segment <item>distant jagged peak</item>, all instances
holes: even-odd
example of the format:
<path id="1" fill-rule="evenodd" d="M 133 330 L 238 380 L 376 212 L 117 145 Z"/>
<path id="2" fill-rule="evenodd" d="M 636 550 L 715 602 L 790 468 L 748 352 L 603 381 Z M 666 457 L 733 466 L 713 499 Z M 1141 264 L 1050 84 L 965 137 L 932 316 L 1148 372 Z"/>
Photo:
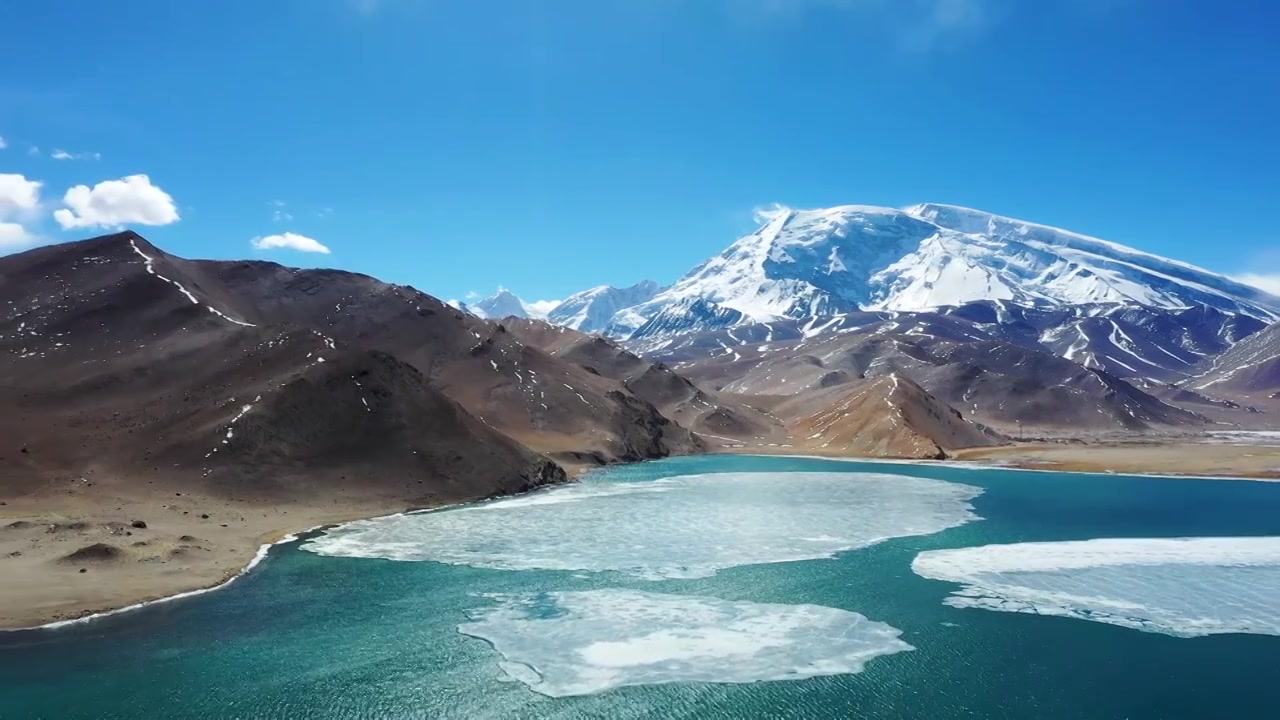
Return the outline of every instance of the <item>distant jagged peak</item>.
<path id="1" fill-rule="evenodd" d="M 543 319 L 561 303 L 557 300 L 549 300 L 526 302 L 504 286 L 499 286 L 495 293 L 470 305 L 459 303 L 460 309 L 464 308 L 472 314 L 485 319 L 499 320 L 508 317 Z"/>
<path id="2" fill-rule="evenodd" d="M 604 331 L 620 311 L 650 300 L 664 288 L 651 280 L 644 280 L 636 284 L 622 288 L 606 285 L 597 286 L 570 296 L 548 313 L 547 318 L 550 322 L 587 333 Z"/>

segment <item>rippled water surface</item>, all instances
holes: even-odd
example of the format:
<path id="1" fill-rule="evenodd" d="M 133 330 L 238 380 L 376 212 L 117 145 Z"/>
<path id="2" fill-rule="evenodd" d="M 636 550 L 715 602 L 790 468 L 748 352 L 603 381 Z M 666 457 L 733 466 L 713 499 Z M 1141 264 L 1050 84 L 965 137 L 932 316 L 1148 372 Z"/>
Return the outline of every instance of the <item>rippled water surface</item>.
<path id="1" fill-rule="evenodd" d="M 228 589 L 66 629 L 0 634 L 0 718 L 62 717 L 785 718 L 867 717 L 1112 718 L 1270 717 L 1280 705 L 1280 540 L 1280 484 L 1057 474 L 781 458 L 704 457 L 609 468 L 578 486 L 475 506 L 352 524 L 273 549 L 264 564 Z"/>

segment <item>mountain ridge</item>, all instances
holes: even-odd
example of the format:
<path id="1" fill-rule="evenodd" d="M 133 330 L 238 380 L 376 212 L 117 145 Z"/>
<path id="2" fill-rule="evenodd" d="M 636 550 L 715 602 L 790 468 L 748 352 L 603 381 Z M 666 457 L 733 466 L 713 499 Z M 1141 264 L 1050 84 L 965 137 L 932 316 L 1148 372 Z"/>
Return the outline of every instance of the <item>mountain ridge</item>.
<path id="1" fill-rule="evenodd" d="M 853 205 L 814 210 L 775 209 L 763 217 L 765 224 L 698 266 L 653 299 L 630 310 L 648 319 L 690 302 L 702 302 L 718 316 L 727 310 L 742 314 L 735 324 L 873 310 L 921 311 L 988 299 L 1035 307 L 1054 307 L 1083 303 L 1135 304 L 1174 310 L 1203 305 L 1272 322 L 1280 311 L 1280 298 L 1209 271 L 1110 242 L 1051 227 L 960 207 L 925 203 L 905 209 Z M 656 333 L 671 334 L 686 330 L 668 319 Z M 631 333 L 632 338 L 656 332 L 654 327 Z M 697 315 L 689 315 L 689 327 L 701 327 Z"/>
<path id="2" fill-rule="evenodd" d="M 1280 319 L 1280 297 L 1218 273 L 1090 235 L 956 205 L 921 203 L 903 208 L 851 205 L 805 210 L 781 207 L 757 213 L 761 226 L 701 263 L 664 288 L 649 280 L 627 288 L 599 286 L 573 294 L 541 315 L 527 311 L 530 306 L 503 289 L 471 310 L 480 317 L 533 317 L 578 330 L 626 340 L 670 336 L 787 319 L 820 318 L 867 311 L 926 312 L 983 302 L 1045 311 L 1082 305 L 1123 307 L 1138 306 L 1179 313 L 1201 307 L 1266 323 Z"/>

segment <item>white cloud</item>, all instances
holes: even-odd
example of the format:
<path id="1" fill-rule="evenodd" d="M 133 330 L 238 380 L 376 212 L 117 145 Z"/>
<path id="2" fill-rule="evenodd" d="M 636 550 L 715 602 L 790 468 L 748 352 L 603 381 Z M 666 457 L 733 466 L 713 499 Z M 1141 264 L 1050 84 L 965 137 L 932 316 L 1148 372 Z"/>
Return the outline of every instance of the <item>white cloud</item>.
<path id="1" fill-rule="evenodd" d="M 62 149 L 54 149 L 50 156 L 56 160 L 101 160 L 101 153 L 94 152 L 74 153 L 70 153 Z"/>
<path id="2" fill-rule="evenodd" d="M 562 301 L 558 300 L 540 300 L 526 303 L 525 304 L 526 311 L 532 316 L 544 320 L 548 313 L 555 309 Z"/>
<path id="3" fill-rule="evenodd" d="M 33 145 L 28 147 L 27 154 L 32 156 L 37 155 L 40 153 L 39 147 Z"/>
<path id="4" fill-rule="evenodd" d="M 153 185 L 146 174 L 137 174 L 114 180 L 103 181 L 91 188 L 82 184 L 68 189 L 62 200 L 68 207 L 54 212 L 54 219 L 65 229 L 92 227 L 114 227 L 127 224 L 164 225 L 180 220 L 173 198 L 158 186 Z"/>
<path id="5" fill-rule="evenodd" d="M 6 174 L 0 173 L 0 218 L 9 217 L 18 213 L 35 211 L 38 207 L 41 182 L 27 179 L 22 174 Z"/>
<path id="6" fill-rule="evenodd" d="M 1271 274 L 1259 273 L 1244 273 L 1231 276 L 1231 278 L 1239 282 L 1258 288 L 1274 295 L 1280 296 L 1280 273 Z"/>
<path id="7" fill-rule="evenodd" d="M 8 248 L 27 244 L 34 241 L 35 237 L 29 233 L 22 225 L 16 223 L 0 222 L 0 249 Z"/>
<path id="8" fill-rule="evenodd" d="M 3 136 L 0 136 L 0 149 L 5 149 L 8 145 Z"/>
<path id="9" fill-rule="evenodd" d="M 251 241 L 252 246 L 260 250 L 281 249 L 290 249 L 302 252 L 330 254 L 329 248 L 314 239 L 290 232 L 285 233 L 256 238 Z"/>
<path id="10" fill-rule="evenodd" d="M 476 291 L 472 290 L 466 293 L 464 297 L 469 301 L 473 301 L 480 298 L 480 294 Z"/>

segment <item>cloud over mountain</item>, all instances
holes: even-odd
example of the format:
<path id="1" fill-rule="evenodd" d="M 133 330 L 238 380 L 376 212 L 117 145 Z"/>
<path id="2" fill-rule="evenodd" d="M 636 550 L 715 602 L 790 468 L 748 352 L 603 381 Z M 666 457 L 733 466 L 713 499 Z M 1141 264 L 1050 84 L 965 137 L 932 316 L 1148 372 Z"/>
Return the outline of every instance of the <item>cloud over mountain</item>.
<path id="1" fill-rule="evenodd" d="M 173 197 L 156 185 L 144 174 L 135 174 L 116 180 L 103 181 L 91 188 L 85 185 L 78 185 L 68 189 L 62 200 L 67 207 L 53 212 L 54 219 L 65 229 L 118 227 L 128 224 L 151 225 L 165 225 L 177 222 L 180 218 Z"/>

